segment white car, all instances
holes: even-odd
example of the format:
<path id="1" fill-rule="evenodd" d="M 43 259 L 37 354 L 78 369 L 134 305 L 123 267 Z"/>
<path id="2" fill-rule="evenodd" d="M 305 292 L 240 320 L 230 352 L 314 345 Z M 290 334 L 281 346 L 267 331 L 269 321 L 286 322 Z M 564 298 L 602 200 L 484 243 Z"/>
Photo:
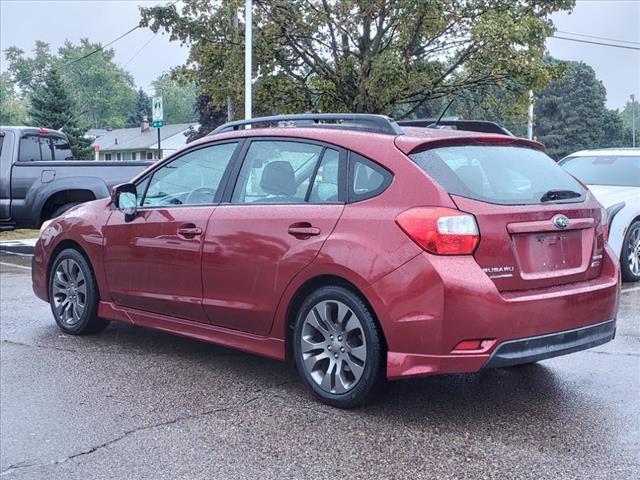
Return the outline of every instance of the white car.
<path id="1" fill-rule="evenodd" d="M 607 209 L 609 230 L 609 245 L 620 258 L 623 281 L 640 281 L 640 148 L 585 150 L 571 154 L 560 161 L 560 165 L 575 177 L 587 185 L 601 204 Z"/>

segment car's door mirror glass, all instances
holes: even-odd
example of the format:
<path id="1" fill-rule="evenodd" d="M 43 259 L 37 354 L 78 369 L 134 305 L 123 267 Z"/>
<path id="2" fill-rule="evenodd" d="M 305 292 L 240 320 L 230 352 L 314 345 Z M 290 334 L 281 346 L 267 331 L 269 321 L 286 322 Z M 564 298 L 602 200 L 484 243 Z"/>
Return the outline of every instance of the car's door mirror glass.
<path id="1" fill-rule="evenodd" d="M 115 187 L 115 205 L 125 216 L 125 221 L 130 221 L 134 219 L 137 213 L 138 202 L 137 195 L 137 190 L 135 184 L 123 184 Z"/>

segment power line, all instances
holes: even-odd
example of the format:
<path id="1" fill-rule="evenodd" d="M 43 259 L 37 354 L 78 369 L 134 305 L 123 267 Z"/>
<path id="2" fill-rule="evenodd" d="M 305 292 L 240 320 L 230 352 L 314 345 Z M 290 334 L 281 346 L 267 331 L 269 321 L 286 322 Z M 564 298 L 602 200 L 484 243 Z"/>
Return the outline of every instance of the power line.
<path id="1" fill-rule="evenodd" d="M 625 40 L 616 39 L 608 37 L 605 37 L 587 34 L 583 34 L 571 32 L 556 30 L 557 33 L 565 34 L 575 36 L 591 38 L 602 40 L 611 41 L 621 43 L 626 43 L 636 45 L 640 45 L 640 42 Z"/>
<path id="2" fill-rule="evenodd" d="M 157 37 L 157 33 L 156 33 L 145 42 L 145 44 L 143 44 L 141 48 L 136 51 L 123 66 L 122 68 L 126 68 L 132 60 L 134 60 L 142 51 L 143 50 Z"/>
<path id="3" fill-rule="evenodd" d="M 79 62 L 103 50 L 141 27 L 142 25 L 138 24 L 133 27 L 113 40 L 78 58 L 65 63 L 58 68 L 62 68 L 60 69 L 65 69 L 69 66 Z M 142 49 L 146 47 L 155 36 L 145 44 L 127 63 L 129 63 Z M 11 83 L 17 83 L 22 80 L 26 80 L 26 77 L 18 79 L 11 80 Z M 175 0 L 166 6 L 168 7 L 175 5 L 180 0 Z M 41 79 L 44 73 L 43 71 L 37 76 Z"/>
<path id="4" fill-rule="evenodd" d="M 591 44 L 605 46 L 617 48 L 627 49 L 640 51 L 640 47 L 636 47 L 625 45 L 619 45 L 607 43 L 591 41 L 587 40 L 564 37 L 560 36 L 552 35 L 551 38 L 564 40 L 576 42 L 581 43 Z"/>

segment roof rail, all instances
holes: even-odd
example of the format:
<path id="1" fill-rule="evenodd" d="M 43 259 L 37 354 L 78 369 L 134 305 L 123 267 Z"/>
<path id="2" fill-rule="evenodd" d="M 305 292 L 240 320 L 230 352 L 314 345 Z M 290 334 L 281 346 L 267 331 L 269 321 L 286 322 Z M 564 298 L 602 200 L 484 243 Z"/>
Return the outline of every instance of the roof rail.
<path id="1" fill-rule="evenodd" d="M 370 114 L 359 114 L 314 113 L 310 114 L 280 115 L 264 117 L 235 121 L 226 123 L 216 128 L 210 135 L 243 128 L 250 125 L 265 124 L 280 124 L 279 126 L 330 128 L 352 130 L 386 134 L 393 135 L 402 135 L 404 132 L 393 119 L 382 115 Z"/>
<path id="2" fill-rule="evenodd" d="M 444 127 L 445 126 L 454 127 L 458 130 L 500 134 L 504 135 L 513 136 L 511 132 L 497 123 L 489 121 L 477 120 L 448 120 L 440 120 L 436 128 Z M 406 120 L 398 121 L 397 124 L 401 126 L 430 127 L 436 123 L 436 119 L 420 119 L 416 120 Z"/>

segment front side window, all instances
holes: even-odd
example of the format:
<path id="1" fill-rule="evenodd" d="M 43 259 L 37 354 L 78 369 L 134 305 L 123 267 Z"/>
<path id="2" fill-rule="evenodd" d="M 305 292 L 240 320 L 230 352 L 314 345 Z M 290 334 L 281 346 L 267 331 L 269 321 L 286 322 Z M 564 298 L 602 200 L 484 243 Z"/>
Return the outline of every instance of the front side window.
<path id="1" fill-rule="evenodd" d="M 585 189 L 543 152 L 529 148 L 509 146 L 489 146 L 470 145 L 436 148 L 410 155 L 421 168 L 450 194 L 490 203 L 508 205 L 539 204 L 549 200 L 567 202 L 579 202 L 584 199 Z M 552 192 L 558 192 L 555 198 Z"/>
<path id="2" fill-rule="evenodd" d="M 305 203 L 308 199 L 308 192 L 324 150 L 324 146 L 293 141 L 281 141 L 261 140 L 252 142 L 248 150 L 238 177 L 232 198 L 232 203 Z"/>
<path id="3" fill-rule="evenodd" d="M 66 139 L 58 137 L 52 137 L 52 143 L 54 155 L 54 160 L 73 160 L 73 156 L 69 142 Z"/>
<path id="4" fill-rule="evenodd" d="M 612 156 L 583 156 L 569 157 L 560 162 L 563 168 L 584 183 L 590 185 L 622 186 L 635 187 L 640 187 L 640 155 L 636 156 Z"/>
<path id="5" fill-rule="evenodd" d="M 142 202 L 142 206 L 160 206 L 212 204 L 224 174 L 229 164 L 238 144 L 234 142 L 206 147 L 188 152 L 156 170 L 153 173 Z M 142 194 L 140 190 L 145 181 L 138 184 L 138 193 Z"/>
<path id="6" fill-rule="evenodd" d="M 20 142 L 19 161 L 41 161 L 40 143 L 40 139 L 38 135 L 29 135 L 22 137 Z"/>

